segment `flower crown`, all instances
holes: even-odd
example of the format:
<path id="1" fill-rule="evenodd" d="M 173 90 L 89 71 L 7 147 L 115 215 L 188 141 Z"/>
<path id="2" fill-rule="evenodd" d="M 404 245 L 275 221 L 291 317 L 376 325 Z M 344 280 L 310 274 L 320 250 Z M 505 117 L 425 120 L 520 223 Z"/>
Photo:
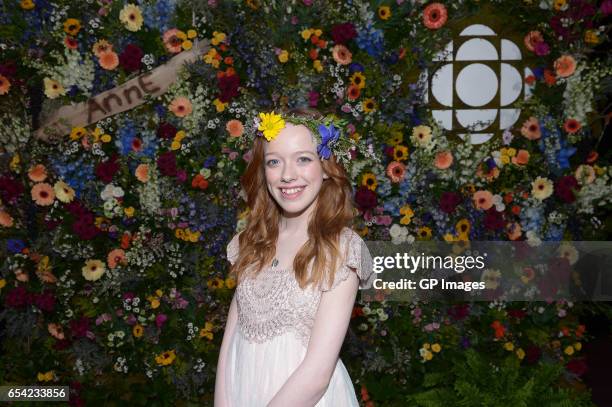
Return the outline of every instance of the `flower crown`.
<path id="1" fill-rule="evenodd" d="M 360 153 L 362 157 L 360 168 L 369 161 L 377 161 L 371 148 L 367 147 L 364 141 L 356 137 L 349 136 L 347 121 L 330 114 L 318 119 L 298 116 L 291 114 L 277 114 L 273 111 L 268 113 L 261 112 L 255 123 L 258 135 L 265 137 L 268 142 L 275 139 L 288 122 L 293 124 L 306 126 L 317 139 L 317 152 L 320 158 L 327 160 L 333 153 L 339 163 L 343 165 L 349 176 L 355 176 L 352 172 L 356 158 Z"/>

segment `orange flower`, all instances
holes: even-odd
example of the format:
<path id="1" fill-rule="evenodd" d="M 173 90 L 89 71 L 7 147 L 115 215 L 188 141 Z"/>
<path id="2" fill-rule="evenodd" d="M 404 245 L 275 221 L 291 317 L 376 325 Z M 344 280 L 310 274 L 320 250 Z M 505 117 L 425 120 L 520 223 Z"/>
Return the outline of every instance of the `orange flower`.
<path id="1" fill-rule="evenodd" d="M 492 193 L 486 190 L 479 190 L 474 193 L 473 198 L 474 204 L 477 209 L 488 210 L 493 206 L 493 197 Z"/>
<path id="2" fill-rule="evenodd" d="M 99 58 L 99 62 L 101 67 L 106 70 L 112 70 L 116 69 L 119 63 L 119 59 L 117 55 L 114 51 L 110 50 L 110 51 L 101 52 Z"/>
<path id="3" fill-rule="evenodd" d="M 113 47 L 112 44 L 107 41 L 103 39 L 98 41 L 93 45 L 92 50 L 95 56 L 99 58 L 101 54 L 108 51 L 112 51 Z"/>
<path id="4" fill-rule="evenodd" d="M 423 15 L 423 22 L 426 27 L 430 29 L 438 29 L 442 27 L 446 22 L 448 17 L 447 9 L 443 4 L 439 3 L 432 3 L 427 6 L 424 10 Z"/>
<path id="5" fill-rule="evenodd" d="M 510 240 L 516 240 L 520 238 L 522 234 L 522 230 L 520 224 L 517 222 L 512 222 L 514 223 L 509 223 L 506 227 L 507 235 Z"/>
<path id="6" fill-rule="evenodd" d="M 193 178 L 192 183 L 192 187 L 195 188 L 199 188 L 203 190 L 207 189 L 209 184 L 208 181 L 203 175 L 199 174 L 198 174 Z"/>
<path id="7" fill-rule="evenodd" d="M 48 326 L 48 331 L 50 335 L 57 339 L 62 340 L 65 338 L 65 337 L 62 326 L 56 323 L 49 323 Z"/>
<path id="8" fill-rule="evenodd" d="M 500 321 L 496 320 L 491 324 L 491 326 L 494 330 L 495 338 L 500 339 L 498 338 L 502 338 L 505 334 L 505 328 L 501 323 Z"/>
<path id="9" fill-rule="evenodd" d="M 115 249 L 111 251 L 110 251 L 107 257 L 107 263 L 109 267 L 109 268 L 113 269 L 117 267 L 117 265 L 126 263 L 126 259 L 124 250 L 122 249 Z"/>
<path id="10" fill-rule="evenodd" d="M 309 51 L 309 58 L 313 60 L 316 60 L 318 57 L 318 50 L 315 48 L 314 48 Z"/>
<path id="11" fill-rule="evenodd" d="M 29 178 L 33 181 L 36 182 L 40 182 L 44 181 L 47 177 L 47 171 L 45 166 L 41 164 L 37 164 L 29 169 L 28 174 Z"/>
<path id="12" fill-rule="evenodd" d="M 244 132 L 244 127 L 240 120 L 234 119 L 231 120 L 226 123 L 226 129 L 231 137 L 238 137 L 242 136 Z"/>
<path id="13" fill-rule="evenodd" d="M 179 37 L 183 32 L 175 28 L 173 28 L 166 31 L 163 35 L 163 42 L 166 50 L 172 53 L 177 53 L 181 52 L 183 40 Z"/>
<path id="14" fill-rule="evenodd" d="M 8 93 L 9 89 L 10 89 L 11 85 L 10 81 L 4 76 L 0 74 L 0 95 L 4 95 L 4 94 Z"/>
<path id="15" fill-rule="evenodd" d="M 14 220 L 10 214 L 8 212 L 4 211 L 0 211 L 0 226 L 6 227 L 8 228 L 13 226 L 14 224 Z"/>
<path id="16" fill-rule="evenodd" d="M 554 63 L 554 67 L 557 75 L 564 78 L 571 76 L 575 72 L 576 68 L 576 62 L 574 58 L 570 55 L 563 55 L 557 59 Z"/>
<path id="17" fill-rule="evenodd" d="M 145 183 L 149 181 L 150 177 L 149 172 L 149 165 L 147 164 L 139 164 L 135 171 L 135 175 L 137 179 L 141 182 Z"/>
<path id="18" fill-rule="evenodd" d="M 529 161 L 530 156 L 528 151 L 523 149 L 522 149 L 520 150 L 519 150 L 516 156 L 512 157 L 512 163 L 519 166 L 526 165 Z"/>
<path id="19" fill-rule="evenodd" d="M 131 235 L 127 232 L 123 234 L 121 238 L 121 242 L 120 245 L 122 249 L 128 249 L 130 244 L 131 239 Z"/>
<path id="20" fill-rule="evenodd" d="M 526 47 L 528 50 L 533 52 L 535 49 L 535 45 L 540 42 L 543 42 L 544 40 L 543 36 L 542 36 L 541 32 L 537 31 L 530 31 L 524 38 L 524 43 Z"/>
<path id="21" fill-rule="evenodd" d="M 178 117 L 184 117 L 192 113 L 192 105 L 190 101 L 185 97 L 178 97 L 171 102 L 169 109 Z"/>
<path id="22" fill-rule="evenodd" d="M 351 84 L 347 90 L 347 94 L 348 100 L 353 101 L 359 98 L 360 94 L 360 90 L 361 90 L 359 86 L 354 84 Z"/>
<path id="23" fill-rule="evenodd" d="M 449 151 L 444 151 L 442 152 L 438 152 L 435 157 L 434 164 L 438 169 L 446 169 L 450 167 L 452 165 L 453 161 L 453 157 L 451 152 Z"/>
<path id="24" fill-rule="evenodd" d="M 55 197 L 55 193 L 52 186 L 46 183 L 38 183 L 32 188 L 31 193 L 32 198 L 38 205 L 43 206 L 48 206 L 53 204 Z"/>
<path id="25" fill-rule="evenodd" d="M 565 121 L 564 126 L 565 131 L 570 134 L 573 134 L 577 132 L 581 129 L 581 126 L 580 122 L 575 119 L 571 118 Z"/>
<path id="26" fill-rule="evenodd" d="M 545 69 L 544 72 L 544 77 L 545 83 L 549 86 L 551 86 L 555 84 L 556 82 L 556 77 L 554 72 L 549 69 Z"/>
<path id="27" fill-rule="evenodd" d="M 538 120 L 534 117 L 530 117 L 527 121 L 525 121 L 521 129 L 521 134 L 525 137 L 530 140 L 536 140 L 541 137 L 541 133 L 539 124 Z"/>
<path id="28" fill-rule="evenodd" d="M 405 166 L 403 163 L 396 161 L 392 161 L 387 167 L 386 172 L 387 176 L 391 179 L 391 182 L 396 183 L 400 182 L 404 178 L 405 174 Z"/>
<path id="29" fill-rule="evenodd" d="M 333 47 L 332 51 L 332 55 L 335 62 L 341 65 L 349 65 L 352 61 L 352 55 L 350 51 L 349 51 L 347 47 L 341 44 L 338 44 Z"/>

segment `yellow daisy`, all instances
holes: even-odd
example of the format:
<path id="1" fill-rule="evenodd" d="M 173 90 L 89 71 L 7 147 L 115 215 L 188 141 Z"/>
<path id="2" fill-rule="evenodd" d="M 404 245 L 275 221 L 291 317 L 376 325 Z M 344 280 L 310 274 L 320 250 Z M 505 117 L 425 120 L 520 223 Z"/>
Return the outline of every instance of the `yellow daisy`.
<path id="1" fill-rule="evenodd" d="M 432 235 L 432 229 L 426 226 L 423 226 L 418 229 L 417 236 L 418 240 L 427 240 L 431 239 Z"/>
<path id="2" fill-rule="evenodd" d="M 176 357 L 175 351 L 174 350 L 170 350 L 170 351 L 163 352 L 163 353 L 155 357 L 155 360 L 158 365 L 164 366 L 169 365 L 173 363 Z"/>
<path id="3" fill-rule="evenodd" d="M 269 141 L 271 141 L 277 137 L 280 132 L 285 126 L 285 120 L 279 115 L 272 112 L 270 113 L 260 113 L 259 116 L 261 120 L 259 125 L 258 130 L 263 132 L 265 138 Z"/>

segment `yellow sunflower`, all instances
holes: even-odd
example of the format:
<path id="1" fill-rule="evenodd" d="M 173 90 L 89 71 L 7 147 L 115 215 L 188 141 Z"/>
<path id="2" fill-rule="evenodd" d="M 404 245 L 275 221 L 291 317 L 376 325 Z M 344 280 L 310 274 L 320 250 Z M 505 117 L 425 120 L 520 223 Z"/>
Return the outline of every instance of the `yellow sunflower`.
<path id="1" fill-rule="evenodd" d="M 81 25 L 79 20 L 74 18 L 69 18 L 63 23 L 64 30 L 66 33 L 72 36 L 76 36 L 80 30 L 81 29 Z"/>
<path id="2" fill-rule="evenodd" d="M 380 6 L 378 9 L 378 15 L 380 19 L 384 20 L 388 20 L 391 16 L 391 11 L 389 6 Z"/>
<path id="3" fill-rule="evenodd" d="M 362 101 L 363 111 L 366 113 L 370 113 L 377 109 L 377 105 L 373 98 L 368 98 Z"/>
<path id="4" fill-rule="evenodd" d="M 471 227 L 470 221 L 468 219 L 462 218 L 464 219 L 459 220 L 456 225 L 456 230 L 459 235 L 468 235 L 470 231 Z"/>
<path id="5" fill-rule="evenodd" d="M 401 145 L 397 145 L 394 149 L 394 160 L 397 161 L 404 161 L 408 159 L 408 148 L 405 146 Z"/>
<path id="6" fill-rule="evenodd" d="M 156 356 L 155 360 L 158 365 L 165 366 L 172 364 L 176 358 L 176 355 L 174 350 L 169 350 L 171 351 L 166 351 L 161 354 Z"/>
<path id="7" fill-rule="evenodd" d="M 418 229 L 417 234 L 417 239 L 420 240 L 427 240 L 431 239 L 432 235 L 432 229 L 426 226 L 423 226 Z"/>
<path id="8" fill-rule="evenodd" d="M 376 176 L 372 173 L 365 173 L 362 178 L 362 185 L 373 191 L 375 191 L 377 187 L 377 183 Z"/>
<path id="9" fill-rule="evenodd" d="M 285 120 L 279 115 L 272 112 L 270 113 L 260 113 L 259 116 L 261 120 L 259 125 L 258 130 L 263 132 L 265 138 L 269 141 L 271 141 L 277 137 L 280 132 L 285 126 Z"/>
<path id="10" fill-rule="evenodd" d="M 366 79 L 362 72 L 355 72 L 350 78 L 350 80 L 351 84 L 356 86 L 360 89 L 363 89 L 365 86 L 365 81 Z"/>

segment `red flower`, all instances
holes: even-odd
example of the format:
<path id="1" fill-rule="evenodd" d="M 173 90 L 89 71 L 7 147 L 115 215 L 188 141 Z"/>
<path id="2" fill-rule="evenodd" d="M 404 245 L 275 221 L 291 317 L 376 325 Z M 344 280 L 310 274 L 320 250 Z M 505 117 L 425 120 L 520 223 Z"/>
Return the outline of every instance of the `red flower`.
<path id="1" fill-rule="evenodd" d="M 107 184 L 111 182 L 114 175 L 119 171 L 119 165 L 116 161 L 117 157 L 116 155 L 104 162 L 98 164 L 96 168 L 95 173 L 98 177 L 102 181 Z"/>
<path id="2" fill-rule="evenodd" d="M 177 131 L 177 129 L 171 124 L 166 122 L 162 122 L 159 126 L 157 132 L 158 137 L 162 138 L 163 139 L 171 139 L 176 135 Z"/>
<path id="3" fill-rule="evenodd" d="M 442 27 L 446 22 L 448 17 L 447 9 L 443 4 L 439 3 L 432 3 L 425 8 L 423 14 L 423 22 L 426 27 L 430 29 L 438 29 Z"/>
<path id="4" fill-rule="evenodd" d="M 158 167 L 162 175 L 173 177 L 177 175 L 177 167 L 176 158 L 172 150 L 164 153 L 160 154 L 157 160 Z"/>
<path id="5" fill-rule="evenodd" d="M 119 61 L 121 65 L 126 72 L 134 72 L 140 70 L 142 65 L 141 61 L 144 55 L 143 51 L 136 45 L 132 44 L 128 44 L 123 51 L 119 56 Z"/>
<path id="6" fill-rule="evenodd" d="M 16 181 L 12 177 L 6 176 L 2 176 L 0 179 L 0 196 L 4 202 L 11 203 L 11 204 L 16 203 L 16 201 L 19 197 L 24 191 L 24 188 L 22 184 Z"/>
<path id="7" fill-rule="evenodd" d="M 224 103 L 227 103 L 231 101 L 231 99 L 239 95 L 238 91 L 240 83 L 240 79 L 238 75 L 234 74 L 232 75 L 226 75 L 218 78 L 218 87 L 220 91 L 219 100 Z"/>
<path id="8" fill-rule="evenodd" d="M 494 207 L 487 210 L 484 220 L 484 225 L 487 229 L 492 230 L 499 230 L 504 228 L 505 224 L 502 213 L 497 211 Z"/>
<path id="9" fill-rule="evenodd" d="M 568 371 L 572 372 L 578 376 L 582 376 L 583 375 L 587 372 L 588 368 L 588 367 L 584 359 L 580 358 L 582 359 L 574 359 L 567 363 L 566 367 Z"/>
<path id="10" fill-rule="evenodd" d="M 564 128 L 567 133 L 573 134 L 580 130 L 581 126 L 580 122 L 575 119 L 571 118 L 566 120 L 564 124 Z"/>
<path id="11" fill-rule="evenodd" d="M 372 191 L 368 188 L 362 185 L 356 192 L 355 196 L 355 200 L 359 208 L 365 211 L 366 210 L 374 208 L 378 204 L 377 197 L 376 193 Z"/>
<path id="12" fill-rule="evenodd" d="M 577 181 L 575 177 L 571 175 L 567 175 L 560 178 L 555 182 L 555 194 L 563 201 L 567 203 L 571 203 L 575 201 L 576 197 L 574 193 L 575 190 L 579 190 L 580 188 Z"/>
<path id="13" fill-rule="evenodd" d="M 458 193 L 452 192 L 443 192 L 441 196 L 439 205 L 441 210 L 446 213 L 450 213 L 454 212 L 456 208 L 462 201 L 461 197 Z"/>
<path id="14" fill-rule="evenodd" d="M 349 22 L 335 25 L 331 28 L 331 35 L 335 43 L 340 44 L 345 44 L 349 41 L 357 37 L 357 33 L 353 24 Z"/>

